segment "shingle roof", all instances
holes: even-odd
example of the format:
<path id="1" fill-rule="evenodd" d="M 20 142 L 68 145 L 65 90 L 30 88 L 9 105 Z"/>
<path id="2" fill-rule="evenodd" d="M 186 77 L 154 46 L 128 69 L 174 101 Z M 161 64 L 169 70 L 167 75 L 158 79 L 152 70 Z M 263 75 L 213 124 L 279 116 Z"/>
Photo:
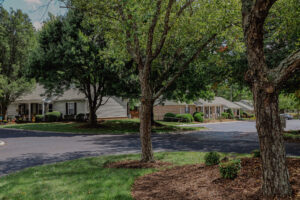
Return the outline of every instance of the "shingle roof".
<path id="1" fill-rule="evenodd" d="M 32 91 L 32 92 L 26 94 L 17 99 L 16 101 L 44 101 L 42 100 L 47 97 L 44 95 L 46 90 L 45 90 L 43 86 L 39 84 L 37 84 L 35 88 Z M 83 100 L 85 99 L 85 95 L 78 90 L 76 89 L 68 89 L 70 90 L 66 90 L 61 96 L 55 96 L 51 98 L 54 101 L 73 100 Z"/>
<path id="2" fill-rule="evenodd" d="M 246 104 L 241 101 L 237 102 L 233 102 L 238 105 L 242 108 L 249 111 L 254 111 L 254 108 L 251 106 Z"/>
<path id="3" fill-rule="evenodd" d="M 199 99 L 196 103 L 195 101 L 196 105 L 209 106 L 215 106 L 222 105 L 228 108 L 236 109 L 240 109 L 241 108 L 240 106 L 235 104 L 232 102 L 225 99 L 221 97 L 216 97 L 212 100 L 207 100 Z"/>

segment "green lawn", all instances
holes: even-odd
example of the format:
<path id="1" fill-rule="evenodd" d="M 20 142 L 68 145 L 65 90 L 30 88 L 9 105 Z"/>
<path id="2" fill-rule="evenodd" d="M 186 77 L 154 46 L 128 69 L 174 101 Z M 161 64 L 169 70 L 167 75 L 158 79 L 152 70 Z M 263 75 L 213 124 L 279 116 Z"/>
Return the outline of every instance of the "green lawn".
<path id="1" fill-rule="evenodd" d="M 132 199 L 130 191 L 135 178 L 155 171 L 155 169 L 109 169 L 103 167 L 105 163 L 120 160 L 135 160 L 139 159 L 139 155 L 120 155 L 116 156 L 107 156 L 81 159 L 54 164 L 35 167 L 26 169 L 17 173 L 0 178 L 0 200 L 40 200 L 44 199 L 51 200 L 94 200 L 98 199 L 105 200 L 125 200 Z M 155 158 L 162 161 L 171 162 L 175 165 L 179 165 L 199 163 L 203 162 L 205 153 L 199 152 L 177 152 L 165 153 L 155 153 Z M 242 157 L 250 155 L 232 154 L 222 154 L 222 155 Z"/>
<path id="2" fill-rule="evenodd" d="M 139 133 L 139 119 L 125 119 L 123 120 L 108 120 L 102 123 L 100 127 L 96 128 L 81 128 L 85 123 L 78 123 L 74 122 L 66 123 L 61 122 L 51 123 L 37 123 L 17 124 L 0 126 L 0 128 L 11 128 L 29 130 L 45 131 L 56 132 L 69 132 L 73 133 L 94 134 L 122 134 Z M 183 123 L 169 122 L 160 122 L 164 126 L 154 127 L 152 132 L 157 133 L 175 132 L 186 131 L 192 131 L 204 129 L 200 127 L 181 127 L 175 126 Z"/>

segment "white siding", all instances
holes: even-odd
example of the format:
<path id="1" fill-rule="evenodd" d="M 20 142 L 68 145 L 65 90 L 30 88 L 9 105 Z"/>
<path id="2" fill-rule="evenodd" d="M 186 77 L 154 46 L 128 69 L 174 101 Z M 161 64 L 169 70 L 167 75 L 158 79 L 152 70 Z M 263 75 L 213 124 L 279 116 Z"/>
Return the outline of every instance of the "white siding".
<path id="1" fill-rule="evenodd" d="M 12 116 L 14 117 L 19 114 L 17 113 L 18 105 L 17 104 L 12 104 L 8 106 L 7 115 L 8 116 Z"/>
<path id="2" fill-rule="evenodd" d="M 66 115 L 66 103 L 73 103 L 73 102 L 77 104 L 77 114 L 88 112 L 87 108 L 85 111 L 85 102 L 83 101 L 60 101 L 58 102 L 54 102 L 53 105 L 53 111 L 58 111 L 62 113 L 62 115 Z"/>
<path id="3" fill-rule="evenodd" d="M 105 118 L 122 117 L 127 117 L 127 105 L 126 103 L 121 101 L 122 100 L 115 98 L 117 97 L 112 97 L 114 98 L 110 98 L 107 103 L 99 108 L 96 113 L 98 118 Z M 104 101 L 106 100 L 105 98 Z"/>

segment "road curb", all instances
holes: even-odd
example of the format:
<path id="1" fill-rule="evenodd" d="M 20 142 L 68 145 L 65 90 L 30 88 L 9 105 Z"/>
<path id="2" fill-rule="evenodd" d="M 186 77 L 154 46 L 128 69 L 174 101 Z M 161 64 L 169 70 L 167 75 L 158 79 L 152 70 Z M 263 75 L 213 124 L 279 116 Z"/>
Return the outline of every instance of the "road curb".
<path id="1" fill-rule="evenodd" d="M 5 144 L 5 142 L 4 141 L 0 141 L 0 146 L 6 145 Z"/>

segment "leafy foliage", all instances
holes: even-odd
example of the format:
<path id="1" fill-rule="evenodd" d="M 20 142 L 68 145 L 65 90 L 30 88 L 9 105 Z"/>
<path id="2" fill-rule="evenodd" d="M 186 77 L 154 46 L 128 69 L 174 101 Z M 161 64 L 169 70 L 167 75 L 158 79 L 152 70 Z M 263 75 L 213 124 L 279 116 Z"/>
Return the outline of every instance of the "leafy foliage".
<path id="1" fill-rule="evenodd" d="M 198 112 L 193 115 L 193 116 L 195 120 L 195 121 L 199 122 L 203 122 L 204 120 L 203 116 L 205 115 L 201 112 Z"/>
<path id="2" fill-rule="evenodd" d="M 230 161 L 227 162 L 221 163 L 220 162 L 219 167 L 220 173 L 222 177 L 223 178 L 228 179 L 232 179 L 236 178 L 241 167 L 240 160 L 238 159 Z"/>
<path id="3" fill-rule="evenodd" d="M 0 5 L 0 50 L 1 48 L 0 57 L 0 103 L 2 112 L 1 114 L 5 116 L 7 111 L 7 107 L 20 96 L 27 92 L 30 92 L 34 84 L 34 80 L 28 80 L 26 77 L 26 67 L 28 64 L 28 58 L 33 49 L 36 45 L 35 32 L 32 24 L 30 21 L 29 17 L 20 10 L 15 11 L 13 10 L 7 11 L 2 7 Z"/>
<path id="4" fill-rule="evenodd" d="M 58 111 L 52 111 L 54 112 L 49 112 L 45 113 L 45 120 L 48 122 L 56 122 L 61 120 L 62 116 L 62 114 Z"/>
<path id="5" fill-rule="evenodd" d="M 164 116 L 164 121 L 171 122 L 177 121 L 176 116 L 176 114 L 172 113 L 166 113 Z"/>
<path id="6" fill-rule="evenodd" d="M 192 115 L 187 113 L 188 114 L 176 114 L 176 117 L 179 122 L 188 122 L 189 123 L 194 121 L 194 119 Z"/>
<path id="7" fill-rule="evenodd" d="M 90 123 L 96 123 L 95 112 L 109 100 L 103 97 L 108 97 L 113 95 L 118 96 L 128 96 L 133 90 L 135 93 L 136 83 L 127 73 L 131 71 L 121 61 L 117 61 L 106 54 L 107 46 L 103 32 L 97 33 L 92 25 L 88 25 L 83 23 L 84 18 L 83 14 L 79 12 L 75 12 L 71 10 L 65 17 L 58 17 L 50 16 L 50 20 L 45 23 L 39 35 L 39 46 L 32 58 L 30 73 L 46 86 L 48 93 L 62 93 L 66 88 L 74 87 L 80 90 L 88 99 L 90 115 Z M 128 62 L 130 67 L 132 63 Z"/>
<path id="8" fill-rule="evenodd" d="M 209 152 L 207 153 L 206 153 L 204 158 L 205 162 L 205 163 L 207 166 L 216 165 L 220 163 L 220 158 L 221 156 L 216 152 Z"/>

